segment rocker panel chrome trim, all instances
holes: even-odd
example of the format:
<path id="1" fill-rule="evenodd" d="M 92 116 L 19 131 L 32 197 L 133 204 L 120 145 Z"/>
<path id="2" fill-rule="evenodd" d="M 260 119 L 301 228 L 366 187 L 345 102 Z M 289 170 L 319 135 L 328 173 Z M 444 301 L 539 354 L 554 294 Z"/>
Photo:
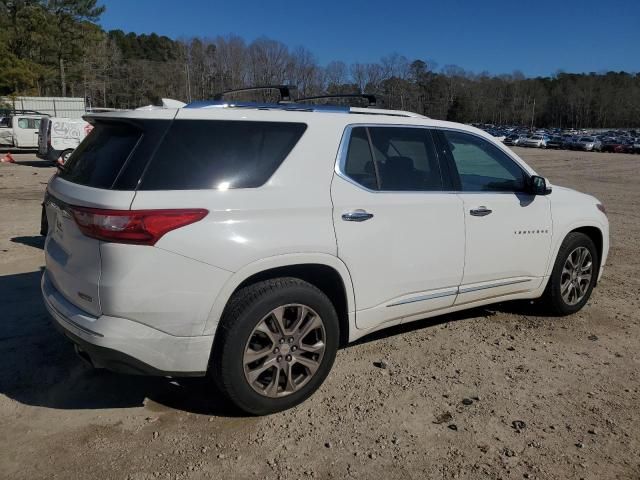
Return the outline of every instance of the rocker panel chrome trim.
<path id="1" fill-rule="evenodd" d="M 524 279 L 509 281 L 504 281 L 497 283 L 492 284 L 473 287 L 459 288 L 458 291 L 459 294 L 482 290 L 499 287 L 522 283 L 529 282 L 535 279 L 532 278 L 528 279 Z"/>
<path id="2" fill-rule="evenodd" d="M 396 306 L 428 300 L 450 296 L 457 295 L 458 291 L 459 290 L 456 289 L 449 291 L 418 296 L 395 302 L 391 304 L 387 305 L 387 307 L 391 307 Z"/>
<path id="3" fill-rule="evenodd" d="M 387 307 L 392 307 L 412 303 L 435 299 L 466 293 L 511 285 L 533 281 L 534 277 L 529 279 L 522 279 L 507 281 L 502 281 L 488 285 L 485 285 L 473 287 L 460 287 L 447 291 L 430 294 L 420 295 L 392 303 L 387 305 Z"/>

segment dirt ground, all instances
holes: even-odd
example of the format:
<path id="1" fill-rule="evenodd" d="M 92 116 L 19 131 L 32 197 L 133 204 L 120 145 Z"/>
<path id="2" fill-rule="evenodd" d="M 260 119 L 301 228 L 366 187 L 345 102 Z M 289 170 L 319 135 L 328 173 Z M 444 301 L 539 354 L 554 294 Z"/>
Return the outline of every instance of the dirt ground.
<path id="1" fill-rule="evenodd" d="M 39 283 L 43 261 L 43 240 L 38 234 L 41 196 L 53 169 L 30 155 L 17 155 L 18 164 L 0 164 L 0 478 L 20 479 L 276 478 L 280 479 L 335 478 L 433 479 L 438 478 L 640 479 L 640 215 L 640 156 L 517 149 L 518 153 L 551 182 L 594 194 L 606 205 L 611 223 L 611 255 L 602 281 L 581 313 L 565 318 L 536 317 L 527 306 L 507 304 L 424 321 L 379 333 L 340 351 L 329 379 L 311 399 L 293 410 L 263 418 L 245 418 L 219 400 L 218 394 L 202 379 L 177 380 L 123 376 L 89 369 L 76 357 L 70 344 L 52 328 L 40 298 Z M 383 358 L 389 365 L 385 370 L 374 365 Z"/>

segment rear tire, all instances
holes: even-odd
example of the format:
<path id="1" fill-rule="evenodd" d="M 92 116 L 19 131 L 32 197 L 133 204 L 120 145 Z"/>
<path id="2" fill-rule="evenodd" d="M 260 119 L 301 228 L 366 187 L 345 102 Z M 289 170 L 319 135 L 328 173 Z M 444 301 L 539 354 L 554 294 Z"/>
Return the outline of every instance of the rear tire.
<path id="1" fill-rule="evenodd" d="M 572 314 L 582 309 L 589 299 L 596 282 L 599 271 L 599 259 L 597 250 L 593 241 L 585 234 L 578 232 L 572 232 L 567 235 L 560 248 L 550 277 L 546 288 L 541 300 L 541 305 L 547 313 L 564 316 Z"/>
<path id="2" fill-rule="evenodd" d="M 64 150 L 60 156 L 60 160 L 62 161 L 62 165 L 64 165 L 67 163 L 68 159 L 73 152 L 73 150 Z"/>
<path id="3" fill-rule="evenodd" d="M 264 415 L 288 409 L 304 401 L 316 391 L 326 378 L 333 364 L 340 339 L 338 316 L 332 303 L 326 295 L 312 284 L 296 278 L 286 277 L 263 281 L 242 288 L 233 295 L 226 307 L 217 330 L 208 373 L 219 389 L 235 406 L 247 413 L 255 415 Z"/>

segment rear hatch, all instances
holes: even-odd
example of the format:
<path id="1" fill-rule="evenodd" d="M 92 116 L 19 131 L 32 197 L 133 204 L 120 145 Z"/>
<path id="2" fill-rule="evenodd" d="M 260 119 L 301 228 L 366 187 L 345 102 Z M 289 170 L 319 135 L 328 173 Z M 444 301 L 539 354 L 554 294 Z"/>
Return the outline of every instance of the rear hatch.
<path id="1" fill-rule="evenodd" d="M 110 210 L 129 210 L 135 194 L 135 187 L 149 157 L 149 148 L 158 143 L 157 133 L 153 128 L 147 129 L 143 119 L 116 119 L 107 117 L 91 119 L 95 127 L 70 157 L 67 163 L 48 184 L 45 205 L 49 229 L 45 245 L 46 275 L 56 289 L 70 302 L 90 314 L 98 316 L 101 312 L 98 290 L 101 266 L 100 257 L 100 240 L 85 235 L 81 230 L 76 219 L 78 208 L 86 207 Z M 152 120 L 152 124 L 167 126 L 170 122 Z M 142 137 L 148 137 L 150 145 L 143 149 Z"/>
<path id="2" fill-rule="evenodd" d="M 105 192 L 98 189 L 80 186 L 56 177 L 49 183 L 47 199 L 45 205 L 49 229 L 45 247 L 46 271 L 49 279 L 60 293 L 69 301 L 83 310 L 96 316 L 101 313 L 98 294 L 98 285 L 100 274 L 100 256 L 99 247 L 100 241 L 86 236 L 81 232 L 74 218 L 73 210 L 75 206 L 128 209 L 133 198 L 134 192 Z"/>

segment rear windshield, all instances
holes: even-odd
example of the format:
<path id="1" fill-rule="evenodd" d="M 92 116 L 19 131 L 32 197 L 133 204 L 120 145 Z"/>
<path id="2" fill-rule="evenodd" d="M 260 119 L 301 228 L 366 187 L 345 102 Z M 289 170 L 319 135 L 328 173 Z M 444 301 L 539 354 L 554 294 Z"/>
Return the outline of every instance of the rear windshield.
<path id="1" fill-rule="evenodd" d="M 88 136 L 82 142 L 69 158 L 64 168 L 58 175 L 61 178 L 77 184 L 98 188 L 111 188 L 119 173 L 134 149 L 142 133 L 134 127 L 121 124 L 110 124 L 98 123 Z"/>
<path id="2" fill-rule="evenodd" d="M 237 121 L 186 120 L 175 120 L 162 141 L 146 171 L 139 186 L 139 190 L 172 190 L 249 188 L 261 186 L 269 179 L 294 147 L 306 129 L 306 124 L 297 123 Z"/>

